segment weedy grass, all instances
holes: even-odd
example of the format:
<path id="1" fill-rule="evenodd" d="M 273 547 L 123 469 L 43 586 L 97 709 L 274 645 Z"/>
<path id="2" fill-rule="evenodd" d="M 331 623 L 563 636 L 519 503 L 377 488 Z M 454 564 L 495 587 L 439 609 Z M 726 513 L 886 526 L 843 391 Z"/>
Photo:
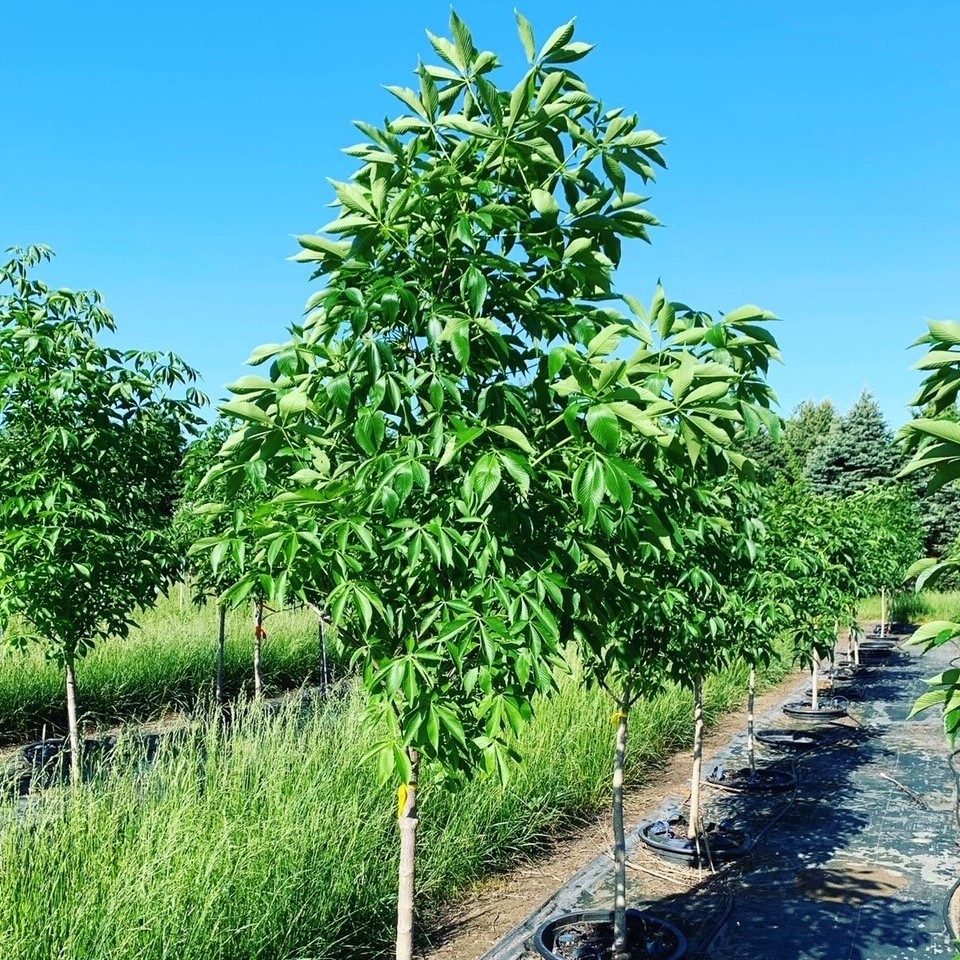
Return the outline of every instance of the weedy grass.
<path id="1" fill-rule="evenodd" d="M 79 708 L 83 725 L 107 725 L 123 720 L 153 718 L 170 709 L 192 708 L 197 702 L 212 696 L 215 676 L 219 613 L 213 603 L 198 607 L 188 601 L 182 605 L 176 591 L 171 597 L 161 597 L 156 606 L 136 615 L 138 625 L 125 640 L 113 639 L 96 646 L 77 666 Z M 49 736 L 63 731 L 66 725 L 64 681 L 61 670 L 45 659 L 43 651 L 36 646 L 20 651 L 0 643 L 0 742 L 12 742 L 40 736 L 45 727 Z M 317 620 L 309 611 L 295 610 L 272 614 L 265 622 L 267 637 L 263 644 L 262 671 L 268 689 L 293 689 L 317 674 L 318 658 Z M 228 614 L 225 662 L 226 693 L 233 696 L 252 687 L 252 612 L 240 610 Z"/>
<path id="2" fill-rule="evenodd" d="M 896 594 L 888 601 L 888 618 L 896 623 L 910 623 L 917 624 L 935 620 L 960 621 L 960 591 L 941 591 L 925 590 L 919 593 L 908 591 Z M 861 602 L 858 613 L 861 619 L 879 620 L 881 613 L 881 598 L 875 595 Z"/>
<path id="3" fill-rule="evenodd" d="M 296 700 L 238 708 L 228 735 L 211 719 L 195 724 L 187 740 L 166 746 L 150 767 L 132 751 L 88 785 L 44 791 L 18 814 L 15 805 L 0 806 L 0 955 L 6 960 L 46 960 L 55 957 L 95 960 L 313 960 L 346 956 L 369 957 L 389 954 L 393 937 L 397 864 L 396 801 L 391 790 L 377 784 L 368 751 L 381 734 L 365 720 L 362 693 L 351 691 L 341 700 L 311 706 Z M 427 930 L 435 910 L 480 878 L 536 853 L 561 826 L 609 803 L 614 733 L 611 700 L 601 691 L 584 689 L 573 674 L 563 679 L 558 692 L 541 702 L 518 744 L 523 758 L 505 787 L 486 777 L 470 783 L 442 781 L 428 768 L 423 779 L 419 865 L 420 913 Z M 692 697 L 671 686 L 659 696 L 638 705 L 632 714 L 628 775 L 634 783 L 652 774 L 671 752 L 692 742 Z M 708 682 L 706 692 L 709 719 L 744 700 L 747 671 L 735 668 Z M 782 659 L 767 672 L 771 682 L 788 671 Z"/>

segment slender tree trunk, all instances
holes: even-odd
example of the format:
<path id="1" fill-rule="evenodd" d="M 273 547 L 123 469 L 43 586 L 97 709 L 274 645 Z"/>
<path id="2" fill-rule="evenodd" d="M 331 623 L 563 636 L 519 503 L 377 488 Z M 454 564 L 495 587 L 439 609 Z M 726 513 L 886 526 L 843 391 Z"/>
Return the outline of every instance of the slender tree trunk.
<path id="1" fill-rule="evenodd" d="M 693 769 L 691 781 L 690 812 L 687 837 L 693 841 L 698 836 L 700 813 L 700 795 L 704 734 L 702 680 L 698 677 L 694 684 L 695 715 Z"/>
<path id="2" fill-rule="evenodd" d="M 219 628 L 215 694 L 216 704 L 222 705 L 224 698 L 225 672 L 225 649 L 226 627 L 226 606 L 221 604 L 219 608 Z"/>
<path id="3" fill-rule="evenodd" d="M 410 782 L 400 788 L 399 822 L 400 840 L 400 852 L 396 955 L 397 960 L 412 960 L 415 907 L 416 838 L 418 823 L 417 798 L 418 768 L 418 755 L 413 749 L 408 751 L 412 771 Z"/>
<path id="4" fill-rule="evenodd" d="M 886 634 L 887 604 L 887 595 L 885 587 L 881 587 L 881 613 L 880 636 L 885 638 Z"/>
<path id="5" fill-rule="evenodd" d="M 71 783 L 78 786 L 81 781 L 81 752 L 77 711 L 76 684 L 73 654 L 66 654 L 65 661 L 66 698 L 67 704 Z"/>
<path id="6" fill-rule="evenodd" d="M 614 929 L 613 956 L 616 960 L 627 955 L 626 896 L 626 848 L 624 826 L 624 771 L 628 729 L 628 714 L 630 703 L 630 689 L 628 684 L 624 690 L 616 717 L 617 725 L 613 779 L 613 815 L 615 878 Z"/>
<path id="7" fill-rule="evenodd" d="M 854 659 L 855 666 L 860 667 L 860 634 L 858 628 L 853 628 L 852 638 Z"/>
<path id="8" fill-rule="evenodd" d="M 812 678 L 811 701 L 811 706 L 814 711 L 819 710 L 819 655 L 814 651 L 812 663 Z"/>
<path id="9" fill-rule="evenodd" d="M 751 779 L 756 775 L 754 724 L 754 714 L 756 683 L 756 670 L 755 665 L 751 663 L 750 668 L 748 690 L 747 742 L 748 758 Z"/>
<path id="10" fill-rule="evenodd" d="M 323 620 L 318 618 L 318 629 L 320 650 L 321 666 L 321 673 L 322 689 L 325 696 L 328 691 L 329 681 L 327 651 L 326 634 L 323 623 Z"/>
<path id="11" fill-rule="evenodd" d="M 254 690 L 254 697 L 259 699 L 262 695 L 263 688 L 261 671 L 262 641 L 265 635 L 263 627 L 264 615 L 264 603 L 262 598 L 258 598 L 255 604 L 255 618 L 253 660 Z"/>

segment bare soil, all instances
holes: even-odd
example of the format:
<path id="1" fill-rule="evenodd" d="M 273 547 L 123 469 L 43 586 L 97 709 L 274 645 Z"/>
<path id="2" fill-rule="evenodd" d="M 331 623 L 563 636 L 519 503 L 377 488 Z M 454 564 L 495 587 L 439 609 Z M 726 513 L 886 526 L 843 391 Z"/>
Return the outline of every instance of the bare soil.
<path id="1" fill-rule="evenodd" d="M 583 821 L 577 828 L 555 838 L 537 858 L 484 882 L 448 908 L 427 938 L 420 955 L 426 960 L 477 960 L 598 854 L 612 855 L 613 837 L 609 814 L 605 811 Z M 652 770 L 644 783 L 627 788 L 625 799 L 625 821 L 634 828 L 669 795 L 689 796 L 691 757 L 686 751 L 674 754 L 660 770 Z M 696 871 L 666 864 L 656 856 L 638 850 L 631 859 L 628 883 L 632 896 L 639 899 L 667 892 L 678 893 L 694 888 L 704 877 Z M 721 718 L 706 734 L 705 753 L 726 743 L 745 727 L 744 711 L 736 711 Z M 757 698 L 754 715 L 761 716 L 781 702 L 790 690 L 805 681 L 795 672 Z"/>

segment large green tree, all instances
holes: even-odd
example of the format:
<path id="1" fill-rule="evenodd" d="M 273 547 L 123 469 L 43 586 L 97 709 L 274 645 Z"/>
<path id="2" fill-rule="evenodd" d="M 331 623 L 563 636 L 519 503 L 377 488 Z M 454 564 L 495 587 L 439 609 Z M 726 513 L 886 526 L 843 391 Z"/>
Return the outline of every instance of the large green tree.
<path id="1" fill-rule="evenodd" d="M 12 643 L 41 642 L 65 671 L 73 775 L 78 774 L 80 758 L 74 664 L 98 639 L 128 633 L 136 607 L 150 604 L 180 564 L 169 528 L 178 491 L 176 481 L 185 435 L 198 425 L 197 408 L 204 399 L 192 386 L 196 373 L 174 355 L 101 346 L 97 336 L 115 329 L 98 293 L 51 289 L 29 271 L 52 255 L 45 247 L 11 251 L 13 258 L 0 267 L 0 625 Z"/>
<path id="2" fill-rule="evenodd" d="M 606 108 L 569 66 L 592 49 L 573 39 L 573 23 L 558 28 L 538 49 L 529 22 L 517 17 L 528 68 L 510 90 L 494 84 L 497 55 L 477 48 L 464 22 L 452 15 L 452 38 L 429 37 L 441 63 L 417 68 L 417 88 L 389 87 L 406 111 L 381 127 L 358 123 L 366 141 L 348 150 L 360 163 L 351 181 L 334 183 L 338 216 L 318 233 L 299 240 L 322 285 L 287 343 L 261 347 L 250 359 L 268 368 L 233 385 L 235 396 L 223 409 L 243 424 L 224 446 L 221 472 L 227 496 L 250 463 L 261 464 L 267 484 L 280 492 L 253 513 L 254 557 L 224 598 L 238 600 L 261 588 L 275 600 L 292 592 L 315 600 L 343 632 L 382 726 L 381 773 L 399 781 L 401 850 L 397 956 L 411 955 L 418 774 L 425 759 L 449 770 L 506 772 L 513 734 L 530 714 L 533 693 L 550 689 L 559 645 L 581 615 L 569 579 L 583 565 L 603 562 L 599 540 L 611 537 L 621 519 L 602 508 L 609 502 L 655 516 L 653 485 L 627 454 L 639 434 L 669 443 L 676 418 L 681 444 L 708 444 L 718 428 L 695 414 L 717 394 L 684 349 L 669 357 L 656 348 L 647 312 L 612 286 L 624 239 L 643 239 L 656 222 L 631 182 L 652 179 L 661 139 L 624 110 Z M 677 312 L 658 290 L 656 314 L 669 333 Z"/>

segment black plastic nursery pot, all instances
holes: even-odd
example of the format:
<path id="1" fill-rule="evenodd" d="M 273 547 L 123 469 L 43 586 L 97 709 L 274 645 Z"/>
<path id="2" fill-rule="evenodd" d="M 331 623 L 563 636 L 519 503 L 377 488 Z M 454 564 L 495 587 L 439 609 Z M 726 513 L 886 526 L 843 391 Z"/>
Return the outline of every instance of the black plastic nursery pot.
<path id="1" fill-rule="evenodd" d="M 755 768 L 752 772 L 749 767 L 727 770 L 721 765 L 716 765 L 704 780 L 712 786 L 736 792 L 751 792 L 772 793 L 783 792 L 793 789 L 797 782 L 796 777 L 791 771 L 774 768 Z"/>
<path id="2" fill-rule="evenodd" d="M 31 766 L 39 766 L 44 767 L 57 763 L 62 763 L 68 755 L 68 750 L 66 746 L 66 740 L 61 738 L 40 741 L 21 748 L 21 755 L 25 763 Z"/>
<path id="3" fill-rule="evenodd" d="M 812 749 L 820 745 L 820 739 L 815 733 L 804 730 L 782 729 L 771 729 L 756 732 L 755 738 L 761 743 L 782 751 L 800 751 Z"/>
<path id="4" fill-rule="evenodd" d="M 20 749 L 22 760 L 29 768 L 29 778 L 31 786 L 48 787 L 60 782 L 67 782 L 70 778 L 70 746 L 67 738 L 54 738 L 33 743 Z M 113 754 L 116 748 L 117 741 L 115 736 L 107 736 L 100 739 L 86 739 L 81 742 L 81 756 L 86 774 Z"/>
<path id="5" fill-rule="evenodd" d="M 638 837 L 645 845 L 663 859 L 691 867 L 706 867 L 723 863 L 739 858 L 749 851 L 751 844 L 745 834 L 726 821 L 705 824 L 705 834 L 692 840 L 687 837 L 687 820 L 680 815 L 667 820 L 659 820 L 641 825 Z"/>
<path id="6" fill-rule="evenodd" d="M 613 911 L 586 911 L 564 915 L 542 924 L 534 934 L 533 945 L 537 953 L 547 960 L 606 960 L 612 956 L 613 934 Z M 634 960 L 648 960 L 653 957 L 662 960 L 678 960 L 685 955 L 687 948 L 686 938 L 674 925 L 644 911 L 627 909 L 628 955 Z"/>
<path id="7" fill-rule="evenodd" d="M 822 722 L 839 719 L 847 715 L 845 702 L 838 698 L 820 698 L 819 706 L 815 709 L 810 702 L 794 702 L 784 705 L 783 711 L 786 715 L 796 719 L 802 719 L 807 721 Z"/>
<path id="8" fill-rule="evenodd" d="M 887 657 L 891 655 L 896 648 L 896 642 L 878 641 L 872 642 L 865 642 L 861 644 L 859 650 L 861 658 L 872 658 Z"/>

